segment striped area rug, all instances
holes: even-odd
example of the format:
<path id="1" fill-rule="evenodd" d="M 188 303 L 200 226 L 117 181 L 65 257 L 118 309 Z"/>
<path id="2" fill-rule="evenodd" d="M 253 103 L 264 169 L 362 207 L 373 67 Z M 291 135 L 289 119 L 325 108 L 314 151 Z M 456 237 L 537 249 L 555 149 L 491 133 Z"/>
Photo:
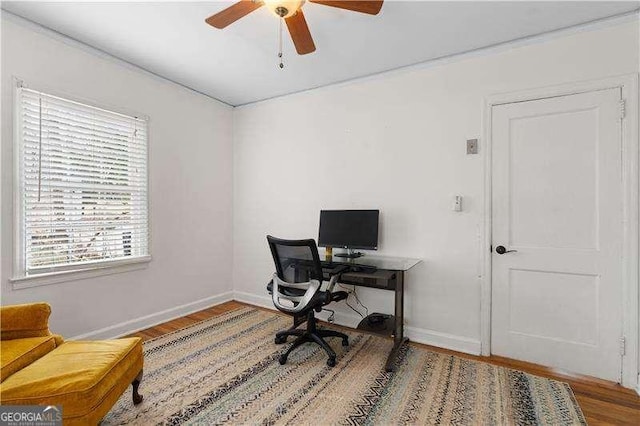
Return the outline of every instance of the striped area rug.
<path id="1" fill-rule="evenodd" d="M 137 407 L 132 405 L 129 392 L 125 393 L 104 420 L 103 424 L 243 424 L 386 425 L 407 424 L 506 425 L 543 424 L 554 425 L 587 424 L 568 384 L 483 363 L 434 352 L 407 345 L 399 355 L 396 372 L 386 373 L 382 367 L 393 342 L 388 339 L 354 332 L 350 332 L 350 346 L 343 348 L 340 339 L 328 339 L 338 355 L 337 364 L 333 369 L 326 366 L 326 354 L 317 345 L 305 344 L 293 352 L 284 367 L 276 360 L 287 345 L 274 345 L 274 333 L 291 325 L 290 317 L 252 308 L 243 308 L 145 343 L 144 377 L 140 389 L 145 401 Z"/>

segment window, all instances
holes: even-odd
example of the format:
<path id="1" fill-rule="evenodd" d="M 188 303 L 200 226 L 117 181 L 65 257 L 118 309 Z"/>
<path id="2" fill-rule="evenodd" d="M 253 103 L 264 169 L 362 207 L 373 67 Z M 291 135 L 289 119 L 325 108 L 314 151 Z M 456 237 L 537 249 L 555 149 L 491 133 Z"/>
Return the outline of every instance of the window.
<path id="1" fill-rule="evenodd" d="M 149 259 L 149 236 L 147 180 L 147 120 L 101 109 L 23 87 L 18 87 L 16 108 L 17 164 L 18 179 L 15 197 L 17 216 L 16 266 L 19 278 L 57 272 L 82 270 Z"/>

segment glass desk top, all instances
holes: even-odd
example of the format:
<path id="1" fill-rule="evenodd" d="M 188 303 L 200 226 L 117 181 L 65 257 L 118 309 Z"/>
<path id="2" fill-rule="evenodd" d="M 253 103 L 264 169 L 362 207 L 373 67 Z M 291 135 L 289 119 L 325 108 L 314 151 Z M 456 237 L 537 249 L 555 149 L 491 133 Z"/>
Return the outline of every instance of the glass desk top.
<path id="1" fill-rule="evenodd" d="M 352 258 L 336 257 L 335 254 L 329 260 L 325 255 L 324 248 L 319 248 L 320 261 L 325 262 L 329 262 L 337 264 L 365 266 L 370 266 L 378 269 L 382 269 L 400 271 L 407 271 L 422 261 L 421 259 L 398 257 L 384 256 L 367 253 L 363 256 L 356 258 Z"/>

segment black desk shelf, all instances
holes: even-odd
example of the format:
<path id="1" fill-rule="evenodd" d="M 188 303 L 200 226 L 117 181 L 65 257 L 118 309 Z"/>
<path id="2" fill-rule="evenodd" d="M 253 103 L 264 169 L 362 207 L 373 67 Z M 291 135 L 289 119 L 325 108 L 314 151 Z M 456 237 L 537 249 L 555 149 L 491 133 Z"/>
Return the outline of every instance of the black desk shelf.
<path id="1" fill-rule="evenodd" d="M 345 284 L 362 286 L 390 290 L 394 290 L 396 285 L 396 272 L 387 270 L 378 270 L 372 273 L 356 272 L 346 272 L 341 275 L 341 283 Z"/>
<path id="2" fill-rule="evenodd" d="M 393 337 L 395 330 L 395 318 L 393 315 L 389 315 L 388 318 L 377 324 L 369 324 L 369 318 L 373 315 L 377 314 L 370 314 L 370 315 L 362 319 L 358 325 L 356 329 L 372 333 L 373 333 L 388 337 Z"/>

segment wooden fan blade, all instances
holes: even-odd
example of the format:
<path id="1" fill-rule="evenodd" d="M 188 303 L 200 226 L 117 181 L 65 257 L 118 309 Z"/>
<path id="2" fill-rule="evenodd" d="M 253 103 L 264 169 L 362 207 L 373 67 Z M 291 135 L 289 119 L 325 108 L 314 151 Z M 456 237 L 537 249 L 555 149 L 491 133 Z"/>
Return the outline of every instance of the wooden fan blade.
<path id="1" fill-rule="evenodd" d="M 307 23 L 302 10 L 298 10 L 294 15 L 285 19 L 289 32 L 296 48 L 297 53 L 301 55 L 307 54 L 315 51 L 316 48 L 308 27 Z"/>
<path id="2" fill-rule="evenodd" d="M 310 2 L 329 6 L 373 15 L 377 15 L 381 9 L 383 4 L 383 0 L 376 1 L 360 0 L 309 0 Z"/>
<path id="3" fill-rule="evenodd" d="M 254 11 L 262 6 L 264 2 L 257 0 L 256 1 L 250 0 L 242 0 L 218 13 L 211 16 L 204 21 L 216 28 L 220 29 L 224 28 L 232 23 Z"/>

